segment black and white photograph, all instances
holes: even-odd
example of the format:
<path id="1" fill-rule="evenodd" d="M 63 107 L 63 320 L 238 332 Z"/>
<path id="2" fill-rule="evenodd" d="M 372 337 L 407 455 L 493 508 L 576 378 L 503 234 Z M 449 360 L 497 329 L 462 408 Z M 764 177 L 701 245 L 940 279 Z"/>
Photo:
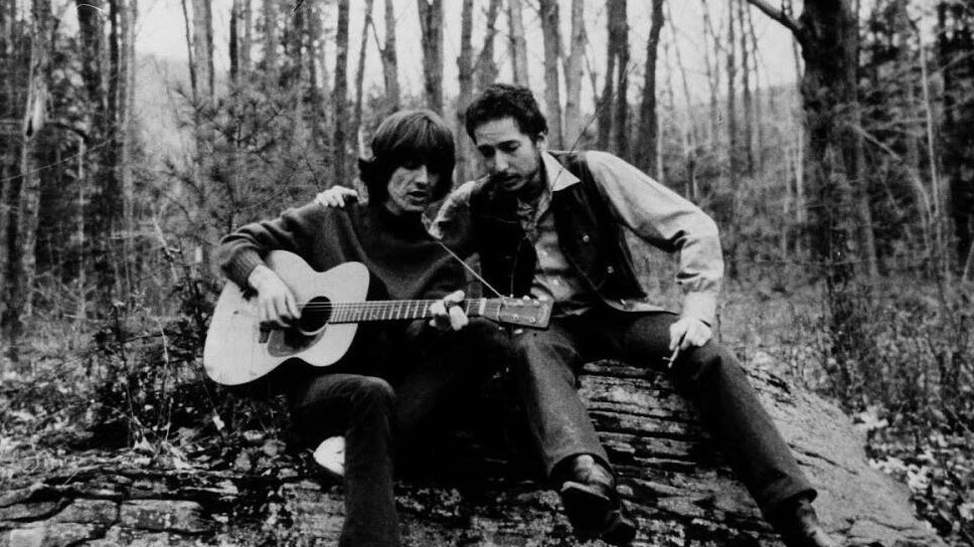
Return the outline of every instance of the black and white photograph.
<path id="1" fill-rule="evenodd" d="M 974 547 L 974 2 L 953 0 L 0 0 L 0 547 Z"/>

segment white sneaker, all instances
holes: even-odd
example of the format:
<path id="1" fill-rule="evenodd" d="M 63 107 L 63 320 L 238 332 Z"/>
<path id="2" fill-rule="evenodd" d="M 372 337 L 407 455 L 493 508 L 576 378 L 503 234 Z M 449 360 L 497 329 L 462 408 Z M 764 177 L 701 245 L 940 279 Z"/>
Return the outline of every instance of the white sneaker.
<path id="1" fill-rule="evenodd" d="M 346 444 L 344 436 L 335 436 L 326 439 L 318 445 L 313 454 L 314 461 L 334 475 L 339 477 L 343 477 L 345 472 L 345 450 Z"/>

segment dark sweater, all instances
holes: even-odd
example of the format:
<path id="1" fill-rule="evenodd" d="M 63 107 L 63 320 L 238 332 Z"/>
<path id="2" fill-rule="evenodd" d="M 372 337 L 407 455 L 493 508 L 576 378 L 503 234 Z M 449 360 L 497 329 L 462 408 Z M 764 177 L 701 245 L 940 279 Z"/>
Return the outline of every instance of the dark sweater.
<path id="1" fill-rule="evenodd" d="M 248 288 L 247 278 L 256 266 L 263 263 L 262 257 L 272 250 L 284 250 L 293 252 L 301 257 L 315 270 L 324 271 L 345 262 L 356 261 L 364 263 L 372 275 L 372 285 L 378 281 L 389 299 L 435 299 L 462 287 L 464 279 L 462 266 L 429 236 L 419 216 L 395 217 L 383 208 L 351 204 L 344 209 L 328 208 L 312 203 L 286 212 L 278 218 L 246 225 L 223 239 L 219 251 L 219 264 L 229 278 L 243 288 Z"/>

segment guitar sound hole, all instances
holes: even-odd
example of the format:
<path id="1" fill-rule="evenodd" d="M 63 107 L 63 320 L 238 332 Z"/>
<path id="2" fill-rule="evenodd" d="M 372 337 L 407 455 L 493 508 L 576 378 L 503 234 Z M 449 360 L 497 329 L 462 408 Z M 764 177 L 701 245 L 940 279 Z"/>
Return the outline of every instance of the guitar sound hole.
<path id="1" fill-rule="evenodd" d="M 324 328 L 331 316 L 330 300 L 325 297 L 316 297 L 308 302 L 302 310 L 301 316 L 296 328 L 303 334 L 309 336 L 313 335 Z"/>

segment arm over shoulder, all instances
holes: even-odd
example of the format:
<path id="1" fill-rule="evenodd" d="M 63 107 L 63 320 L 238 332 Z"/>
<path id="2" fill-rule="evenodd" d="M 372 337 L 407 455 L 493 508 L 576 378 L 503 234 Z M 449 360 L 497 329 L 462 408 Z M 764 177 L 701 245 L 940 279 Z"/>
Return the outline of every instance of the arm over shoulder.
<path id="1" fill-rule="evenodd" d="M 430 234 L 435 238 L 441 241 L 462 258 L 466 258 L 475 252 L 473 233 L 473 225 L 470 212 L 470 200 L 476 181 L 469 181 L 460 186 L 448 195 L 429 227 Z"/>

